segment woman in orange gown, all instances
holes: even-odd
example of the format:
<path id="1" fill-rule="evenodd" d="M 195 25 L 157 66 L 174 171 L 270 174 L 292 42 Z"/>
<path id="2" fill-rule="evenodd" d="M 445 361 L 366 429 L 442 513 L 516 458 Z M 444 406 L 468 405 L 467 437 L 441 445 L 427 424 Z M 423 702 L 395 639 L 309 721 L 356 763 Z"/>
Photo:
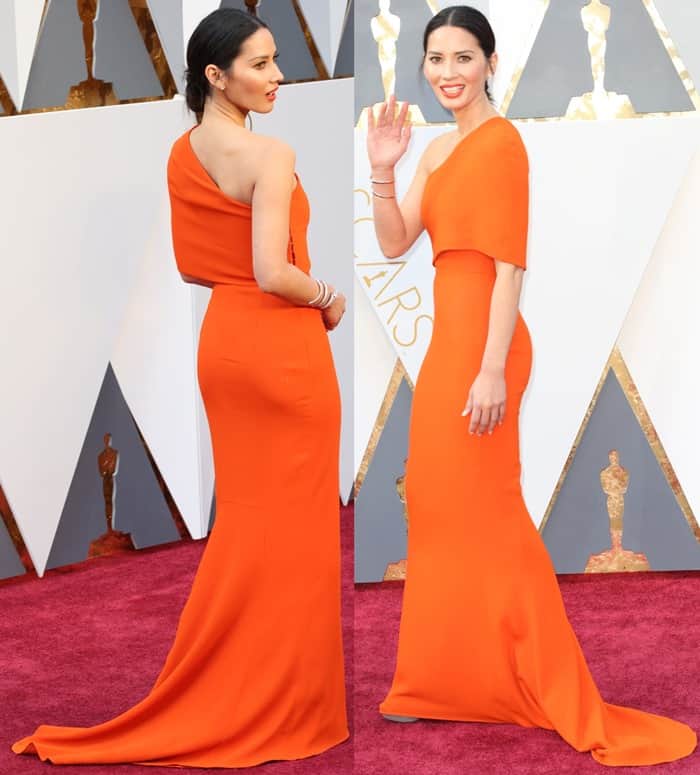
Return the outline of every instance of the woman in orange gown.
<path id="1" fill-rule="evenodd" d="M 521 496 L 518 427 L 520 403 L 529 378 L 532 352 L 528 330 L 517 308 L 525 265 L 528 221 L 528 158 L 518 130 L 490 106 L 486 78 L 496 68 L 495 40 L 487 19 L 476 10 L 463 6 L 444 9 L 429 22 L 424 39 L 424 72 L 442 105 L 453 111 L 458 129 L 435 139 L 426 149 L 405 199 L 397 206 L 393 186 L 394 166 L 406 149 L 410 135 L 405 104 L 395 118 L 393 97 L 369 123 L 368 150 L 372 167 L 375 225 L 381 248 L 389 258 L 404 254 L 425 227 L 433 247 L 435 316 L 432 338 L 415 385 L 409 435 L 406 494 L 410 523 L 407 565 L 396 668 L 392 685 L 379 710 L 390 720 L 411 721 L 419 718 L 510 723 L 554 729 L 572 746 L 606 765 L 638 765 L 669 761 L 688 755 L 696 748 L 696 732 L 678 721 L 603 702 L 565 613 L 552 563 Z"/>
<path id="2" fill-rule="evenodd" d="M 44 725 L 12 746 L 14 753 L 32 753 L 55 764 L 129 762 L 142 764 L 232 768 L 315 755 L 347 739 L 340 609 L 339 487 L 338 472 L 340 410 L 338 386 L 327 334 L 342 317 L 345 298 L 312 278 L 305 240 L 310 208 L 301 184 L 295 177 L 293 152 L 278 140 L 254 135 L 243 126 L 248 111 L 269 112 L 282 75 L 274 62 L 275 43 L 268 29 L 251 15 L 226 8 L 204 18 L 188 45 L 188 103 L 202 121 L 174 142 L 168 166 L 174 249 L 178 267 L 186 279 L 214 287 L 199 339 L 198 376 L 210 427 L 214 454 L 217 515 L 166 661 L 147 697 L 117 717 L 89 728 Z"/>

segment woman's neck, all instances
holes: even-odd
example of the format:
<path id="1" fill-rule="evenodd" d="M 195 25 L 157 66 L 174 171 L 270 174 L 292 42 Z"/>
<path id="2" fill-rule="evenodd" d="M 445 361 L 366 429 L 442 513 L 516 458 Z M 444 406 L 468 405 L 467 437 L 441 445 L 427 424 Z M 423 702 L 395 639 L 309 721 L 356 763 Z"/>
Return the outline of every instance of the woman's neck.
<path id="1" fill-rule="evenodd" d="M 474 101 L 460 110 L 453 113 L 459 136 L 465 136 L 485 121 L 495 116 L 500 115 L 486 98 Z"/>

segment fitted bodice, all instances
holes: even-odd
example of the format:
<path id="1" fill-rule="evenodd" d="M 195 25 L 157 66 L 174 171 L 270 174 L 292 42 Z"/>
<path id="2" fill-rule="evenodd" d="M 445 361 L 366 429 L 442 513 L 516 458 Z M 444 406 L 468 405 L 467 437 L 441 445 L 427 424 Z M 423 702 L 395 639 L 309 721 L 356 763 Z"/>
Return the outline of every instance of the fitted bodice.
<path id="1" fill-rule="evenodd" d="M 195 154 L 190 143 L 192 127 L 175 141 L 169 157 L 167 171 L 171 208 L 171 222 L 174 252 L 178 269 L 181 273 L 214 284 L 245 285 L 255 283 L 252 249 L 252 206 L 229 196 L 216 185 Z M 308 200 L 297 175 L 297 183 L 291 195 L 287 260 L 308 274 L 310 267 L 306 238 L 310 212 Z"/>
<path id="2" fill-rule="evenodd" d="M 434 265 L 442 252 L 460 250 L 478 251 L 486 256 L 525 268 L 528 225 L 528 160 L 526 150 L 517 130 L 507 119 L 497 116 L 484 122 L 458 142 L 449 157 L 429 175 L 425 185 L 421 205 L 421 217 L 432 243 Z"/>

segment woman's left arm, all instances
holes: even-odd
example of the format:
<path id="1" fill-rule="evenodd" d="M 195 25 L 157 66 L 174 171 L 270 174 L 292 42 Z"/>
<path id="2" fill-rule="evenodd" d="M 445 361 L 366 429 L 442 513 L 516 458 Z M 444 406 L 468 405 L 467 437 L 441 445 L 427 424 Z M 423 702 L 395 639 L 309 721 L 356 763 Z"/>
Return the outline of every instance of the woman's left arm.
<path id="1" fill-rule="evenodd" d="M 507 262 L 495 260 L 496 278 L 491 297 L 487 338 L 480 370 L 470 390 L 463 415 L 471 414 L 468 432 L 482 435 L 486 430 L 490 435 L 497 424 L 502 424 L 505 413 L 506 396 L 505 365 L 519 311 L 519 302 L 522 284 L 523 269 Z"/>

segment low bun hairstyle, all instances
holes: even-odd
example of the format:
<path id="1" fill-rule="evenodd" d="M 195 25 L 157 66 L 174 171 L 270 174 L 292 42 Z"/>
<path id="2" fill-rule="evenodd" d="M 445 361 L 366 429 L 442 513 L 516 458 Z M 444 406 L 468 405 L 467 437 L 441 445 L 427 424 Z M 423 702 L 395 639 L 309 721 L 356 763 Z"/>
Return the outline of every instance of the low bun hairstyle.
<path id="1" fill-rule="evenodd" d="M 460 5 L 446 7 L 431 18 L 425 29 L 423 39 L 424 59 L 427 52 L 428 40 L 432 32 L 441 27 L 446 26 L 459 27 L 470 33 L 478 40 L 480 47 L 488 60 L 495 51 L 495 35 L 487 18 L 478 10 L 469 6 Z M 492 98 L 488 86 L 488 82 L 485 82 L 485 92 L 490 102 Z"/>
<path id="2" fill-rule="evenodd" d="M 187 68 L 185 72 L 186 84 L 185 93 L 186 103 L 189 109 L 197 115 L 197 123 L 201 122 L 206 97 L 211 93 L 211 86 L 204 72 L 206 65 L 213 64 L 225 71 L 238 55 L 243 44 L 247 39 L 261 28 L 268 28 L 264 22 L 250 13 L 230 8 L 220 8 L 210 13 L 197 25 L 188 42 L 186 54 Z"/>

